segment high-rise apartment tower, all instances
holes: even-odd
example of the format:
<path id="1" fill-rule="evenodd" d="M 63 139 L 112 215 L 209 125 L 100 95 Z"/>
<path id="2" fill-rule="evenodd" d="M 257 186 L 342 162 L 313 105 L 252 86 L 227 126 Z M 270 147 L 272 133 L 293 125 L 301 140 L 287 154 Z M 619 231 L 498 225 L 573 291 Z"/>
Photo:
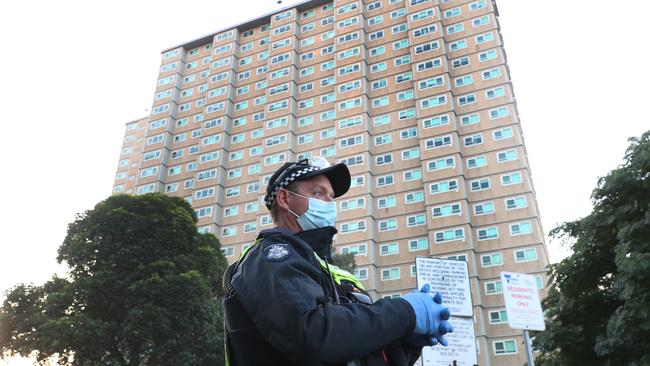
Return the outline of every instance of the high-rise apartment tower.
<path id="1" fill-rule="evenodd" d="M 475 315 L 475 325 L 480 365 L 521 365 L 526 361 L 521 332 L 508 328 L 499 275 L 502 270 L 535 274 L 543 297 L 548 257 L 494 2 L 487 0 L 346 0 L 326 1 L 312 0 L 239 24 L 164 51 L 150 116 L 128 124 L 113 193 L 163 192 L 188 199 L 197 211 L 200 230 L 217 234 L 230 261 L 237 258 L 242 249 L 253 242 L 259 230 L 273 225 L 262 200 L 267 179 L 282 163 L 312 156 L 323 156 L 348 165 L 353 177 L 350 192 L 338 200 L 336 250 L 340 253 L 356 253 L 357 275 L 376 297 L 397 296 L 415 288 L 414 260 L 417 255 L 466 260 L 469 264 Z"/>

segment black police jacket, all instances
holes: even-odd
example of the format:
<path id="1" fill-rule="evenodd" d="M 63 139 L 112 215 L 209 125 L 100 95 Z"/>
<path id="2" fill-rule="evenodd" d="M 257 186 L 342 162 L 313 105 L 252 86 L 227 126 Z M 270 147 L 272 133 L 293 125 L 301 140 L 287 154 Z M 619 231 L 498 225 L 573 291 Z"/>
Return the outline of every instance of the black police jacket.
<path id="1" fill-rule="evenodd" d="M 230 366 L 295 365 L 347 365 L 350 360 L 361 359 L 383 349 L 395 349 L 394 344 L 413 332 L 415 325 L 415 315 L 410 305 L 404 299 L 382 299 L 370 305 L 342 301 L 338 303 L 334 302 L 334 287 L 329 276 L 323 271 L 313 251 L 321 253 L 323 258 L 329 255 L 334 228 L 319 229 L 296 233 L 284 228 L 275 228 L 262 231 L 258 238 L 262 240 L 240 261 L 231 277 L 230 282 L 236 294 L 228 305 L 228 298 L 224 302 L 226 313 L 227 341 L 234 356 Z M 405 364 L 412 364 L 419 355 L 419 349 L 414 353 L 412 348 Z M 379 352 L 386 360 L 391 358 L 384 352 Z M 245 311 L 232 311 L 241 305 Z M 246 329 L 246 324 L 253 325 L 253 329 Z"/>

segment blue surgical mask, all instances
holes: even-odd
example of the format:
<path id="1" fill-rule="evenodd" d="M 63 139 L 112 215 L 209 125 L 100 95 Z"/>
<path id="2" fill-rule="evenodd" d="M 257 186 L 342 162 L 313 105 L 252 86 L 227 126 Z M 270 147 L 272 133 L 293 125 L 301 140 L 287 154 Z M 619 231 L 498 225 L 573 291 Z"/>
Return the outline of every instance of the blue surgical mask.
<path id="1" fill-rule="evenodd" d="M 320 228 L 328 226 L 335 226 L 336 218 L 337 210 L 335 201 L 325 201 L 318 199 L 303 196 L 294 192 L 288 191 L 290 193 L 308 200 L 308 208 L 306 212 L 301 215 L 298 215 L 289 209 L 289 212 L 296 216 L 298 223 L 303 230 L 308 230 Z"/>

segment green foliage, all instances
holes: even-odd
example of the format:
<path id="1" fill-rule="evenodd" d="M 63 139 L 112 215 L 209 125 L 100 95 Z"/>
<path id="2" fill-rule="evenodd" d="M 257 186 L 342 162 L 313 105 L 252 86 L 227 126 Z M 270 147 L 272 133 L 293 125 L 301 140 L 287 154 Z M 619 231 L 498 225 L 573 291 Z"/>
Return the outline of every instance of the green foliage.
<path id="1" fill-rule="evenodd" d="M 340 268 L 348 271 L 349 272 L 353 273 L 356 268 L 355 255 L 354 253 L 340 254 L 333 252 L 332 255 L 332 260 L 333 264 Z"/>
<path id="2" fill-rule="evenodd" d="M 597 187 L 592 194 L 594 206 L 591 214 L 577 221 L 564 223 L 552 231 L 552 235 L 572 242 L 573 255 L 550 267 L 550 274 L 554 283 L 542 304 L 548 316 L 547 330 L 536 335 L 534 345 L 542 352 L 537 361 L 541 365 L 650 365 L 650 130 L 640 138 L 633 138 L 625 156 L 625 163 L 599 180 Z"/>
<path id="3" fill-rule="evenodd" d="M 68 279 L 54 278 L 42 286 L 18 285 L 9 292 L 0 312 L 0 348 L 5 355 L 17 354 L 26 356 L 34 352 L 43 365 L 47 358 L 56 354 L 61 365 L 223 365 L 223 320 L 218 300 L 220 278 L 227 264 L 221 252 L 218 240 L 211 234 L 198 234 L 196 226 L 196 216 L 190 205 L 182 199 L 156 194 L 139 196 L 113 196 L 97 204 L 94 209 L 80 215 L 69 225 L 67 235 L 58 252 L 58 262 L 66 262 L 70 269 Z"/>

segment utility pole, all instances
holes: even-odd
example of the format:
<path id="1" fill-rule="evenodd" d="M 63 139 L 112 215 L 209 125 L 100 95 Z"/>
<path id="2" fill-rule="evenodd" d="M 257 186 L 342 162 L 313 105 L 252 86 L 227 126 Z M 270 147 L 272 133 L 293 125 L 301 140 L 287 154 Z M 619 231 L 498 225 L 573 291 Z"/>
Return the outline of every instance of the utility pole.
<path id="1" fill-rule="evenodd" d="M 528 364 L 528 366 L 534 366 L 534 361 L 532 349 L 531 345 L 531 341 L 529 335 L 528 330 L 524 330 L 524 340 L 526 348 Z"/>

